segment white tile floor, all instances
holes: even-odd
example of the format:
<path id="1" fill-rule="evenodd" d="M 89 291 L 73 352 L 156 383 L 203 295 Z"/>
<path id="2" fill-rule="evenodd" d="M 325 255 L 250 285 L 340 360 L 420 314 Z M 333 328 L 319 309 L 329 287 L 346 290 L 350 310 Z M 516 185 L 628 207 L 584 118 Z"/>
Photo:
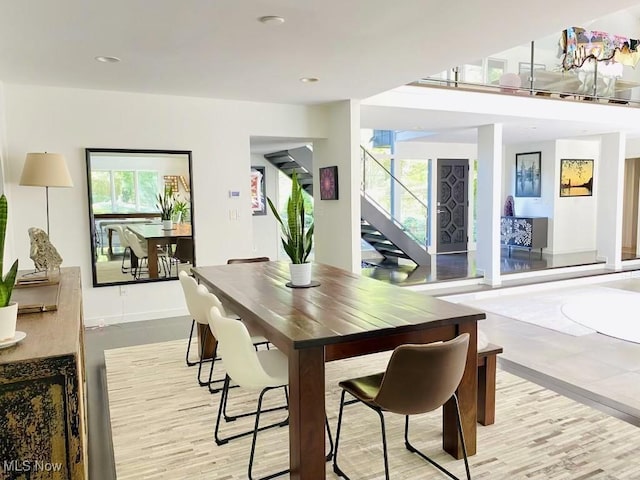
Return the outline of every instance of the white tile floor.
<path id="1" fill-rule="evenodd" d="M 573 390 L 588 399 L 640 420 L 640 344 L 624 341 L 597 333 L 580 336 L 572 336 L 552 330 L 494 314 L 488 313 L 486 320 L 481 323 L 481 327 L 491 341 L 504 347 L 504 352 L 501 357 L 504 367 L 531 369 L 534 375 L 551 377 L 546 379 Z M 606 283 L 607 287 L 636 291 L 640 291 L 640 279 L 629 279 Z M 630 322 L 638 318 L 638 312 L 629 312 Z"/>

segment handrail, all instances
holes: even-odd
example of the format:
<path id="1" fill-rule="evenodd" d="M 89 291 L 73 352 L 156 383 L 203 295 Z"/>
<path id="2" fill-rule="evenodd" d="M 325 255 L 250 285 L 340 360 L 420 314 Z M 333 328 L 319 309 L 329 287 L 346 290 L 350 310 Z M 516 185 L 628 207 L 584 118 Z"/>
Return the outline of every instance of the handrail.
<path id="1" fill-rule="evenodd" d="M 408 193 L 421 205 L 428 210 L 428 207 L 407 187 L 379 162 L 364 146 L 360 145 L 362 151 L 369 157 L 377 164 L 396 182 Z"/>
<path id="2" fill-rule="evenodd" d="M 418 245 L 426 250 L 426 246 L 422 244 L 420 239 L 414 235 L 411 231 L 394 216 L 381 205 L 372 197 L 366 193 L 366 191 L 362 190 L 361 193 L 365 198 L 386 216 L 399 228 L 406 234 L 414 240 Z"/>
<path id="3" fill-rule="evenodd" d="M 363 146 L 361 145 L 362 178 L 361 191 L 362 196 L 406 234 L 420 246 L 426 246 L 425 242 L 429 239 L 429 224 L 427 220 L 429 213 L 429 209 L 425 203 L 419 198 L 405 185 L 401 182 L 373 155 Z M 395 195 L 403 195 L 408 192 L 409 196 L 406 199 L 408 205 L 412 205 L 419 212 L 418 216 L 426 219 L 424 225 L 410 226 L 403 217 L 402 211 L 399 216 L 386 208 L 369 192 L 368 184 L 372 174 L 369 172 L 374 172 L 374 178 L 377 173 L 383 174 L 389 184 L 388 188 L 392 189 L 397 185 Z M 371 160 L 375 162 L 367 167 L 367 162 Z M 371 191 L 376 191 L 374 187 Z"/>

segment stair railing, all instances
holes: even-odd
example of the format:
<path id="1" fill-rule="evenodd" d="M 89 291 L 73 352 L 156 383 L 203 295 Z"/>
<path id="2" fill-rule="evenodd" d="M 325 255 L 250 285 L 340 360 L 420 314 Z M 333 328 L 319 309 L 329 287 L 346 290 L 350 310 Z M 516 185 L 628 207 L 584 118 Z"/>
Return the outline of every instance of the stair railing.
<path id="1" fill-rule="evenodd" d="M 417 242 L 420 246 L 426 247 L 428 236 L 428 206 L 399 180 L 363 146 L 361 146 L 361 164 L 362 170 L 361 191 L 365 198 L 373 204 L 400 228 Z M 397 214 L 392 214 L 391 199 L 392 192 L 395 197 L 395 201 L 399 203 L 399 207 L 395 209 Z"/>

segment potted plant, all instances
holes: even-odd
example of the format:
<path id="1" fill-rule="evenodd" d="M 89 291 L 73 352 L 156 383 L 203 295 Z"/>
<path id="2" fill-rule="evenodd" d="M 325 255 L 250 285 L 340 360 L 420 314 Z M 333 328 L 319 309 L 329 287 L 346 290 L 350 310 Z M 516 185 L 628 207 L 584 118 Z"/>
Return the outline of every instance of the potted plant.
<path id="1" fill-rule="evenodd" d="M 303 192 L 294 171 L 292 179 L 291 193 L 287 203 L 287 223 L 283 221 L 271 200 L 266 198 L 271 210 L 281 226 L 283 246 L 292 263 L 290 264 L 291 282 L 292 286 L 305 286 L 311 284 L 311 264 L 307 261 L 312 248 L 314 226 L 313 222 L 306 228 L 305 223 L 305 214 Z"/>
<path id="2" fill-rule="evenodd" d="M 175 218 L 176 223 L 183 223 L 188 219 L 189 204 L 187 201 L 176 199 L 174 203 L 173 213 Z"/>
<path id="3" fill-rule="evenodd" d="M 169 187 L 164 189 L 164 193 L 160 193 L 156 196 L 158 200 L 156 205 L 160 212 L 164 230 L 172 230 L 172 218 L 174 210 L 175 201 L 172 189 L 173 188 Z"/>
<path id="4" fill-rule="evenodd" d="M 4 269 L 3 266 L 5 239 L 8 214 L 8 204 L 6 196 L 3 194 L 0 198 L 0 341 L 12 339 L 15 337 L 17 316 L 17 302 L 11 302 L 11 296 L 15 283 L 18 266 L 18 260 L 16 259 L 6 276 L 2 277 Z"/>

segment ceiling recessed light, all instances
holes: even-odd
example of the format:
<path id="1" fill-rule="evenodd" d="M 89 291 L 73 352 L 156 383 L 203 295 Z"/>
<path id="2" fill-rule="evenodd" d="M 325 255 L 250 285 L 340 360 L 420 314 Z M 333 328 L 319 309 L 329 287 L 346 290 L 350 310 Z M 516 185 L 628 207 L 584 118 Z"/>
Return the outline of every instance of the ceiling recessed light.
<path id="1" fill-rule="evenodd" d="M 319 81 L 319 79 L 314 77 L 304 77 L 300 78 L 300 81 L 304 83 L 314 83 Z"/>
<path id="2" fill-rule="evenodd" d="M 264 24 L 273 24 L 271 25 L 281 24 L 285 22 L 285 18 L 278 16 L 263 16 L 258 18 L 259 21 Z"/>
<path id="3" fill-rule="evenodd" d="M 121 61 L 120 58 L 111 56 L 97 56 L 96 55 L 95 60 L 102 63 L 116 63 Z"/>

